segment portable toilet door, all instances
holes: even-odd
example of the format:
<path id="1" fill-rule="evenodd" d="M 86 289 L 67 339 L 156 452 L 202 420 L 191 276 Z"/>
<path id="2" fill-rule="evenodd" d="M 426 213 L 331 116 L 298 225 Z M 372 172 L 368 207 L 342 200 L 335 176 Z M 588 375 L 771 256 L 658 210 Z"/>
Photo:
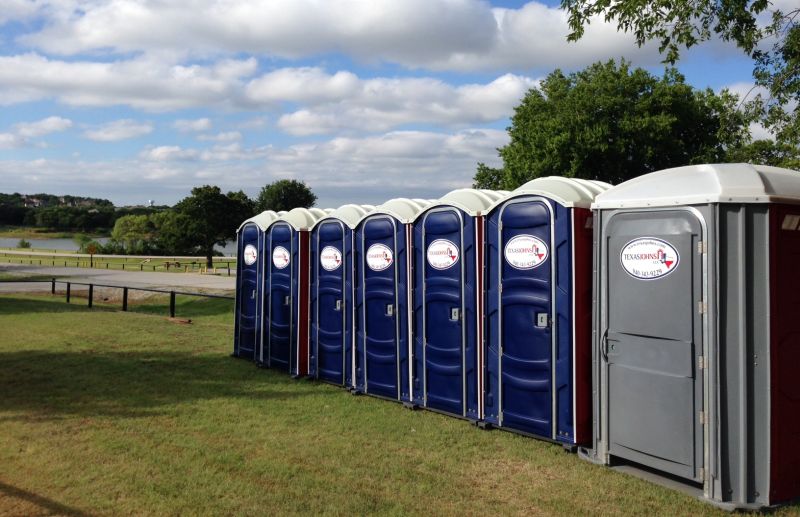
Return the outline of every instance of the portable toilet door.
<path id="1" fill-rule="evenodd" d="M 243 222 L 237 231 L 237 256 L 235 314 L 234 347 L 233 356 L 254 360 L 261 338 L 262 290 L 262 284 L 261 280 L 263 271 L 262 263 L 260 259 L 263 248 L 263 233 L 266 226 L 278 217 L 274 211 L 266 211 Z"/>
<path id="2" fill-rule="evenodd" d="M 352 386 L 352 372 L 355 319 L 354 302 L 354 228 L 361 219 L 375 208 L 374 206 L 347 204 L 337 209 L 316 223 L 311 233 L 311 325 L 309 375 L 324 381 L 344 386 Z"/>
<path id="3" fill-rule="evenodd" d="M 485 282 L 486 327 L 484 405 L 483 420 L 490 425 L 571 445 L 589 440 L 590 431 L 591 269 L 592 220 L 590 206 L 596 195 L 611 186 L 600 182 L 560 177 L 545 177 L 532 180 L 517 189 L 490 210 L 486 227 L 486 277 Z"/>
<path id="4" fill-rule="evenodd" d="M 366 216 L 356 227 L 356 293 L 355 297 L 357 318 L 354 391 L 411 403 L 409 377 L 411 352 L 409 306 L 410 291 L 408 285 L 411 266 L 411 224 L 418 213 L 427 205 L 427 201 L 399 198 L 388 201 Z"/>
<path id="5" fill-rule="evenodd" d="M 297 377 L 307 375 L 308 369 L 309 307 L 309 243 L 310 230 L 318 219 L 328 214 L 325 210 L 314 208 L 295 208 L 274 221 L 266 231 L 265 255 L 264 259 L 268 273 L 265 286 L 267 308 L 263 344 L 259 353 L 259 364 L 286 371 Z"/>
<path id="6" fill-rule="evenodd" d="M 745 164 L 685 166 L 641 176 L 612 188 L 595 199 L 597 281 L 594 354 L 595 421 L 593 449 L 581 451 L 584 457 L 610 465 L 622 463 L 664 474 L 663 478 L 684 480 L 708 501 L 731 508 L 751 509 L 800 498 L 800 383 L 800 324 L 796 264 L 800 249 L 800 172 Z"/>
<path id="7" fill-rule="evenodd" d="M 459 189 L 447 194 L 420 213 L 415 220 L 413 236 L 414 260 L 413 304 L 413 338 L 414 346 L 411 387 L 413 403 L 430 409 L 477 421 L 479 417 L 480 395 L 479 390 L 482 306 L 481 299 L 483 264 L 483 218 L 487 209 L 508 193 L 487 190 Z"/>

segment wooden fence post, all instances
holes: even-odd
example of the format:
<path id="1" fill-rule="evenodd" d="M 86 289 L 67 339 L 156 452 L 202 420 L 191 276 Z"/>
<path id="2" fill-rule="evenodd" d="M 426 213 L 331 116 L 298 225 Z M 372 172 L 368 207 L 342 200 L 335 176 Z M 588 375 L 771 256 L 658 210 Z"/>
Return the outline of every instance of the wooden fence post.
<path id="1" fill-rule="evenodd" d="M 124 286 L 123 290 L 122 309 L 122 311 L 127 311 L 128 307 L 128 288 Z"/>
<path id="2" fill-rule="evenodd" d="M 88 308 L 92 308 L 93 304 L 93 288 L 94 288 L 93 284 L 89 284 L 88 299 Z"/>
<path id="3" fill-rule="evenodd" d="M 70 303 L 71 288 L 71 283 L 69 282 L 67 282 L 66 291 L 66 302 L 69 303 Z"/>
<path id="4" fill-rule="evenodd" d="M 173 318 L 175 317 L 175 296 L 176 296 L 174 291 L 170 291 L 170 317 Z"/>

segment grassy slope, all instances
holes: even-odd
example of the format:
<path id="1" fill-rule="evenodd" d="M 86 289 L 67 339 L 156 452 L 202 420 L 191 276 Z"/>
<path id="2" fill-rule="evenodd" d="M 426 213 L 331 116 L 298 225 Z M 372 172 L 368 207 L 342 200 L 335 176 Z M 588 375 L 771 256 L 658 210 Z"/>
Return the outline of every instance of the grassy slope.
<path id="1" fill-rule="evenodd" d="M 500 431 L 484 432 L 462 421 L 428 412 L 411 412 L 394 403 L 365 397 L 353 397 L 335 387 L 308 381 L 295 381 L 280 373 L 257 369 L 250 363 L 228 357 L 232 333 L 230 301 L 180 300 L 179 315 L 194 318 L 193 325 L 178 325 L 150 314 L 110 312 L 66 305 L 61 299 L 0 295 L 0 467 L 0 514 L 32 515 L 49 513 L 152 514 L 376 513 L 457 514 L 715 514 L 718 510 L 684 495 L 585 462 L 553 445 Z"/>

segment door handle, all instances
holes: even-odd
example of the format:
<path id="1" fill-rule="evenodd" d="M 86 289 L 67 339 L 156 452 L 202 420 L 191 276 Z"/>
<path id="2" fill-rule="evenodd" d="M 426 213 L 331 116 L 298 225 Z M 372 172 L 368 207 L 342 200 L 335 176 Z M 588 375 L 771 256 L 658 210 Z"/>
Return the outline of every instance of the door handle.
<path id="1" fill-rule="evenodd" d="M 284 298 L 284 305 L 286 306 L 290 305 L 290 296 L 286 295 Z"/>
<path id="2" fill-rule="evenodd" d="M 251 293 L 251 299 L 256 299 L 256 292 L 257 292 L 254 288 Z"/>
<path id="3" fill-rule="evenodd" d="M 608 329 L 606 329 L 603 334 L 601 340 L 600 349 L 603 359 L 607 364 L 608 360 Z"/>
<path id="4" fill-rule="evenodd" d="M 335 303 L 335 310 L 337 311 L 341 311 L 342 307 L 342 300 L 338 299 L 337 299 Z"/>
<path id="5" fill-rule="evenodd" d="M 386 316 L 392 317 L 394 314 L 394 305 L 392 304 L 387 304 L 386 307 Z"/>
<path id="6" fill-rule="evenodd" d="M 450 313 L 450 321 L 458 321 L 460 318 L 460 309 L 458 308 L 451 308 Z"/>
<path id="7" fill-rule="evenodd" d="M 550 322 L 549 313 L 536 313 L 536 328 L 545 328 L 549 327 Z"/>

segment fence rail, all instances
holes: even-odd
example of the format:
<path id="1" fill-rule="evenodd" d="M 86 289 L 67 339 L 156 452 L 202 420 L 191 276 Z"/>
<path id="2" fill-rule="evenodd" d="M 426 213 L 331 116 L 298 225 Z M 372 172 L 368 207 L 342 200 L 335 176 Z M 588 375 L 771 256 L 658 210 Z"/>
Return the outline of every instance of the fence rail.
<path id="1" fill-rule="evenodd" d="M 176 312 L 176 306 L 175 301 L 177 295 L 210 298 L 218 299 L 235 300 L 234 296 L 216 294 L 191 292 L 176 290 L 125 286 L 60 280 L 53 278 L 52 279 L 32 280 L 0 280 L 0 283 L 12 283 L 16 284 L 33 283 L 49 283 L 51 286 L 51 294 L 56 295 L 56 284 L 65 284 L 66 303 L 70 303 L 72 287 L 76 285 L 83 286 L 88 286 L 88 308 L 93 308 L 94 287 L 104 288 L 121 289 L 123 294 L 122 298 L 121 311 L 128 311 L 128 297 L 129 291 L 137 291 L 170 294 L 169 311 L 169 316 L 174 319 Z"/>
<path id="2" fill-rule="evenodd" d="M 204 266 L 204 261 L 194 261 L 190 262 L 177 260 L 171 257 L 164 257 L 156 259 L 151 258 L 144 261 L 126 261 L 123 255 L 111 260 L 101 260 L 96 255 L 93 259 L 88 256 L 52 255 L 39 254 L 29 255 L 0 251 L 0 258 L 3 262 L 56 267 L 73 267 L 130 271 L 165 272 L 195 272 L 219 274 L 231 276 L 236 274 L 236 261 L 222 260 L 218 261 L 210 268 Z"/>

